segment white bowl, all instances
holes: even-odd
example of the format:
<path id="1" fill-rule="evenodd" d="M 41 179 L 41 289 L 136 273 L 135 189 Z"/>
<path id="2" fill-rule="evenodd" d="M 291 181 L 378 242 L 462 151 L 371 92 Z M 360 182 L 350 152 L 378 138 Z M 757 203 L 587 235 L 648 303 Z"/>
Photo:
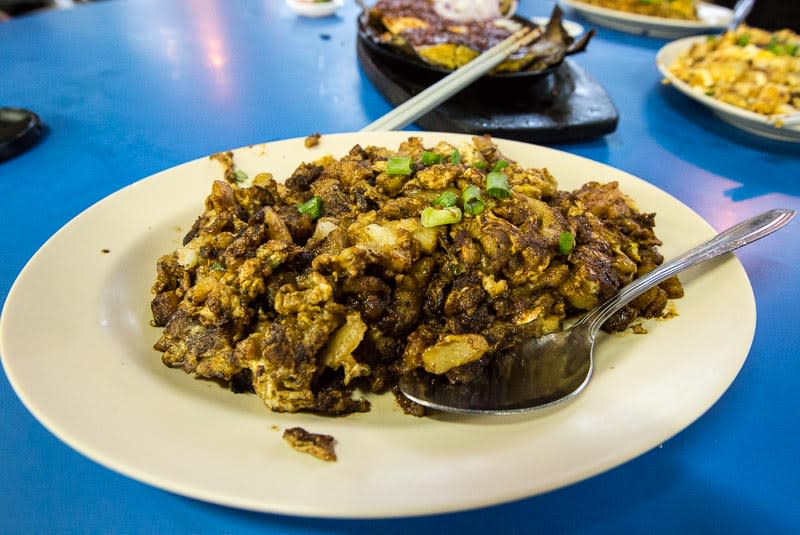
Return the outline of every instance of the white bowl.
<path id="1" fill-rule="evenodd" d="M 325 17 L 333 15 L 335 11 L 343 5 L 343 0 L 331 0 L 323 2 L 313 2 L 298 0 L 286 0 L 287 5 L 299 15 L 307 17 Z"/>

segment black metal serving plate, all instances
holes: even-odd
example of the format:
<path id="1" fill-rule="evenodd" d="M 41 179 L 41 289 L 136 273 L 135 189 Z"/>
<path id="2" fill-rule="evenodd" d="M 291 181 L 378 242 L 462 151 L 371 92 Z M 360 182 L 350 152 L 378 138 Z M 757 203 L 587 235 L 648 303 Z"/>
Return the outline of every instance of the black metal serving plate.
<path id="1" fill-rule="evenodd" d="M 365 10 L 358 16 L 358 38 L 361 43 L 372 56 L 382 60 L 390 65 L 402 67 L 404 73 L 427 80 L 437 80 L 453 71 L 427 62 L 425 62 L 415 56 L 396 47 L 381 43 L 373 28 L 368 24 L 368 14 Z M 519 80 L 529 81 L 550 74 L 561 62 L 533 70 L 527 69 L 506 72 L 490 73 L 477 80 L 475 84 L 481 86 L 492 86 L 501 87 L 506 84 L 513 83 Z M 536 26 L 518 15 L 511 18 L 521 25 Z"/>
<path id="2" fill-rule="evenodd" d="M 594 139 L 612 132 L 617 128 L 618 116 L 616 108 L 603 88 L 589 74 L 568 59 L 548 74 L 527 79 L 511 78 L 501 85 L 474 83 L 415 122 L 422 129 L 473 134 L 483 134 L 541 144 L 576 142 Z M 388 55 L 376 53 L 360 34 L 357 40 L 357 54 L 363 70 L 367 77 L 393 106 L 401 104 L 437 81 L 429 76 L 420 76 L 417 69 L 410 69 L 406 63 L 392 60 Z"/>

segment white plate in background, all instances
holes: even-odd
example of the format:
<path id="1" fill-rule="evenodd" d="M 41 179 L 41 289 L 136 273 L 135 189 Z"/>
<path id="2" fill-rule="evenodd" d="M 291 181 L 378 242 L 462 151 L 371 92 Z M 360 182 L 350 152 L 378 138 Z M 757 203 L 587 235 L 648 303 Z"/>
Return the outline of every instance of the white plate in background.
<path id="1" fill-rule="evenodd" d="M 559 3 L 575 11 L 588 21 L 597 25 L 628 33 L 666 39 L 675 39 L 698 34 L 711 33 L 725 29 L 732 20 L 732 11 L 725 7 L 705 2 L 698 2 L 697 7 L 699 20 L 685 20 L 636 14 L 597 6 L 576 0 L 559 0 Z"/>
<path id="2" fill-rule="evenodd" d="M 314 18 L 327 17 L 332 15 L 345 4 L 343 0 L 332 0 L 321 2 L 312 2 L 300 0 L 285 0 L 288 6 L 299 15 L 306 17 Z"/>
<path id="3" fill-rule="evenodd" d="M 732 105 L 705 94 L 700 88 L 694 88 L 670 72 L 669 68 L 682 53 L 686 51 L 695 43 L 705 41 L 709 36 L 695 36 L 681 39 L 667 44 L 658 51 L 656 58 L 656 64 L 659 70 L 673 87 L 685 95 L 708 107 L 711 111 L 721 119 L 738 128 L 756 135 L 772 139 L 796 143 L 800 142 L 800 128 L 798 124 L 778 126 L 776 124 L 780 116 L 770 116 L 761 114 Z"/>

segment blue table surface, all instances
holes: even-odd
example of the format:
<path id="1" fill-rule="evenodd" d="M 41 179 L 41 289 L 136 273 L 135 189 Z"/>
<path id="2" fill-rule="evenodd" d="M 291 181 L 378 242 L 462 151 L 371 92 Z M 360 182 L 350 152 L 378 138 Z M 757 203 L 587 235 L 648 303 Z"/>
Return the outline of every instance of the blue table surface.
<path id="1" fill-rule="evenodd" d="M 350 0 L 335 18 L 299 19 L 280 0 L 110 0 L 66 10 L 45 12 L 0 24 L 0 105 L 28 108 L 40 114 L 48 133 L 36 147 L 0 165 L 0 297 L 4 302 L 17 274 L 48 237 L 84 209 L 118 189 L 154 172 L 218 150 L 315 132 L 354 132 L 391 109 L 359 67 L 355 52 L 355 19 L 359 8 Z M 616 533 L 632 530 L 654 532 L 795 532 L 800 526 L 800 365 L 796 311 L 800 300 L 800 226 L 795 222 L 779 233 L 737 253 L 752 282 L 758 313 L 756 334 L 746 363 L 729 389 L 707 413 L 662 446 L 596 477 L 540 496 L 478 510 L 427 517 L 362 521 L 314 519 L 240 511 L 181 497 L 133 481 L 84 458 L 47 432 L 23 407 L 3 374 L 0 388 L 0 533 L 218 532 L 243 533 L 494 531 Z M 800 208 L 800 145 L 757 138 L 731 127 L 662 82 L 653 59 L 664 41 L 601 29 L 585 53 L 573 59 L 600 82 L 620 110 L 618 130 L 603 138 L 556 148 L 613 165 L 645 179 L 683 201 L 718 229 L 772 207 Z M 523 0 L 518 11 L 527 16 L 548 15 L 553 2 Z"/>

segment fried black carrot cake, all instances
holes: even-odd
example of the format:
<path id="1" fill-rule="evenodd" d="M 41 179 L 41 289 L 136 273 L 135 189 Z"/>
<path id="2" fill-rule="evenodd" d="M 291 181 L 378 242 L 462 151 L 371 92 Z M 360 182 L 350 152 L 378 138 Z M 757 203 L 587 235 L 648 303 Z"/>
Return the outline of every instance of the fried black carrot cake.
<path id="1" fill-rule="evenodd" d="M 487 364 L 523 340 L 560 330 L 565 319 L 589 310 L 662 262 L 653 213 L 644 213 L 613 183 L 589 182 L 575 191 L 559 191 L 555 178 L 544 168 L 525 168 L 505 157 L 489 137 L 476 137 L 459 147 L 443 142 L 426 147 L 420 138 L 411 137 L 395 149 L 356 145 L 341 160 L 330 156 L 302 164 L 282 183 L 263 172 L 244 187 L 230 153 L 214 155 L 224 165 L 224 179 L 214 182 L 204 208 L 178 249 L 159 258 L 152 305 L 154 324 L 165 328 L 155 345 L 165 364 L 202 377 L 225 382 L 236 392 L 254 392 L 274 411 L 310 411 L 323 414 L 341 414 L 370 410 L 363 393 L 389 391 L 403 373 L 432 374 L 457 383 L 479 378 Z M 636 318 L 662 316 L 668 299 L 682 296 L 681 284 L 674 277 L 636 299 L 605 324 L 607 330 L 625 330 Z M 419 415 L 419 409 L 403 402 L 403 409 Z"/>

